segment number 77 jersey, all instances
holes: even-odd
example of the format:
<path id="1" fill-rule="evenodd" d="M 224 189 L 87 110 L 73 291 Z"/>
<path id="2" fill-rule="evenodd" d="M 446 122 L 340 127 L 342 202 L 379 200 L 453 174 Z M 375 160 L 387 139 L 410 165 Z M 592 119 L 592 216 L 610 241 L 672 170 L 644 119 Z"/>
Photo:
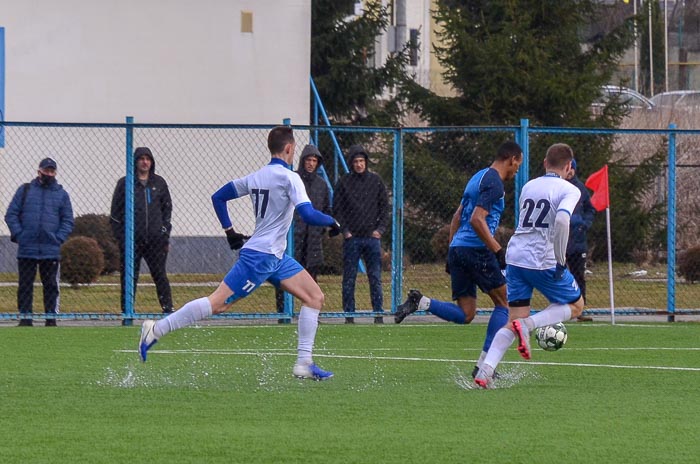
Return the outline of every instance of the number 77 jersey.
<path id="1" fill-rule="evenodd" d="M 255 172 L 244 177 L 232 181 L 239 197 L 250 195 L 255 219 L 255 231 L 243 247 L 265 253 L 272 254 L 282 259 L 287 243 L 286 237 L 292 221 L 295 207 L 310 202 L 303 182 L 297 173 L 288 169 L 285 163 L 276 163 L 274 159 L 271 163 Z"/>
<path id="2" fill-rule="evenodd" d="M 508 243 L 506 258 L 508 264 L 530 269 L 540 270 L 553 268 L 556 264 L 553 241 L 555 217 L 558 211 L 564 211 L 571 215 L 580 197 L 580 192 L 576 186 L 552 173 L 530 180 L 521 190 L 519 210 L 519 222 L 515 232 Z"/>

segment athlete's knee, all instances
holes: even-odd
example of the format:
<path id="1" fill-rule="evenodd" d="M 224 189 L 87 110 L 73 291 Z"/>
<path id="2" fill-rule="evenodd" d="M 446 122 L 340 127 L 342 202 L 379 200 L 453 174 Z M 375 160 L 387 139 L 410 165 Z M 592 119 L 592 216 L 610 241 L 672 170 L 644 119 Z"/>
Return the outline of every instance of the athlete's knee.
<path id="1" fill-rule="evenodd" d="M 321 310 L 325 302 L 325 296 L 323 292 L 319 289 L 311 292 L 306 303 L 306 305 L 312 308 Z"/>
<path id="2" fill-rule="evenodd" d="M 476 313 L 476 308 L 474 307 L 466 307 L 462 306 L 461 308 L 465 316 L 465 319 L 464 324 L 468 324 L 472 322 L 474 320 Z"/>

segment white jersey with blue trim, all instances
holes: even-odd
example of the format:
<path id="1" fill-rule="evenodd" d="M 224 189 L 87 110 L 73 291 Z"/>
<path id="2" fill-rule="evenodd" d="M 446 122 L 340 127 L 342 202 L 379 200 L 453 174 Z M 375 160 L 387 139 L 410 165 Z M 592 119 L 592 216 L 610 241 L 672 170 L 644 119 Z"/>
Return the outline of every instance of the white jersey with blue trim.
<path id="1" fill-rule="evenodd" d="M 274 162 L 247 176 L 232 181 L 239 197 L 250 195 L 256 220 L 254 233 L 245 244 L 243 248 L 270 254 L 282 258 L 287 245 L 287 234 L 293 218 L 295 207 L 305 203 L 310 203 L 304 184 L 298 174 L 280 163 Z"/>
<path id="2" fill-rule="evenodd" d="M 576 206 L 580 196 L 580 191 L 574 185 L 554 174 L 547 174 L 527 182 L 521 192 L 519 203 L 519 221 L 517 229 L 508 244 L 505 261 L 509 264 L 529 269 L 541 270 L 556 267 L 553 241 L 555 217 L 558 211 L 565 211 L 570 215 Z"/>

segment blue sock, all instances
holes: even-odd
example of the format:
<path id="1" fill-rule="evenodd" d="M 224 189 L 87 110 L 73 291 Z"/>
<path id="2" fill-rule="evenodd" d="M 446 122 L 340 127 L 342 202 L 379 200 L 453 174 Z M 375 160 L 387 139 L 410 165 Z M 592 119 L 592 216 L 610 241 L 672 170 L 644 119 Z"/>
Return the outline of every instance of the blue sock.
<path id="1" fill-rule="evenodd" d="M 501 306 L 496 306 L 493 311 L 488 323 L 486 335 L 483 347 L 483 352 L 488 352 L 492 342 L 497 332 L 506 325 L 509 319 L 509 309 Z"/>
<path id="2" fill-rule="evenodd" d="M 460 307 L 454 304 L 433 299 L 431 299 L 428 311 L 441 319 L 459 324 L 465 324 L 466 320 L 466 316 Z"/>

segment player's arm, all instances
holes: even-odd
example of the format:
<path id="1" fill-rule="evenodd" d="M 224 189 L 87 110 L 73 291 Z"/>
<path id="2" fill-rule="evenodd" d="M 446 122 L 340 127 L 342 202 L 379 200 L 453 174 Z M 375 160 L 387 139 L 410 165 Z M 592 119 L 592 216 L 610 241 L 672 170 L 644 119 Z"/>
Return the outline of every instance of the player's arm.
<path id="1" fill-rule="evenodd" d="M 329 227 L 340 230 L 340 226 L 334 218 L 315 209 L 311 203 L 302 203 L 296 206 L 296 211 L 305 223 L 312 226 Z"/>
<path id="2" fill-rule="evenodd" d="M 463 210 L 463 206 L 461 203 L 453 215 L 452 219 L 450 224 L 449 237 L 448 243 L 451 243 L 454 236 L 459 228 L 460 223 L 461 219 L 461 215 Z"/>
<path id="3" fill-rule="evenodd" d="M 558 266 L 563 267 L 566 263 L 566 251 L 568 242 L 571 213 L 575 208 L 579 200 L 581 193 L 576 187 L 568 190 L 564 195 L 563 199 L 559 203 L 554 222 L 553 239 L 552 238 L 555 256 Z"/>
<path id="4" fill-rule="evenodd" d="M 232 250 L 239 250 L 243 245 L 245 240 L 251 237 L 236 232 L 233 227 L 226 206 L 228 201 L 239 197 L 238 192 L 233 182 L 229 182 L 214 193 L 211 198 L 215 212 L 225 232 L 229 245 Z"/>
<path id="5" fill-rule="evenodd" d="M 497 254 L 502 247 L 495 239 L 492 235 L 486 221 L 486 216 L 488 215 L 488 211 L 480 206 L 476 206 L 473 211 L 470 220 L 470 224 L 478 236 L 489 250 Z"/>
<path id="6" fill-rule="evenodd" d="M 566 263 L 566 252 L 569 236 L 570 214 L 567 210 L 558 210 L 554 220 L 553 243 L 555 258 L 558 265 L 563 267 Z"/>

